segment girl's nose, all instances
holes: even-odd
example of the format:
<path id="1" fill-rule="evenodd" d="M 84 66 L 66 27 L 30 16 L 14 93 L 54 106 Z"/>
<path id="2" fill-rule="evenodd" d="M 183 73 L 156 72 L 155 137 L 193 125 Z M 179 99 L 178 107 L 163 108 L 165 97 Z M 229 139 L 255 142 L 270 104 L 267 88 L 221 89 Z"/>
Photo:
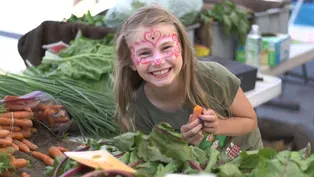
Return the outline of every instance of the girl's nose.
<path id="1" fill-rule="evenodd" d="M 161 64 L 163 59 L 162 58 L 158 58 L 154 60 L 154 63 L 158 66 Z"/>

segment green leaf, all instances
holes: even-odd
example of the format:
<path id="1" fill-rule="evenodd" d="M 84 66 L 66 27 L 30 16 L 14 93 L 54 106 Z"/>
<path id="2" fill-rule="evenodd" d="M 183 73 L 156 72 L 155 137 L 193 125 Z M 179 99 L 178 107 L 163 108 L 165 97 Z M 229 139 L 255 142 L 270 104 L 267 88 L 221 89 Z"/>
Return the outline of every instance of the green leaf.
<path id="1" fill-rule="evenodd" d="M 208 161 L 208 162 L 204 170 L 204 172 L 210 173 L 211 172 L 213 167 L 217 164 L 219 153 L 220 155 L 219 150 L 218 152 L 215 148 L 211 147 L 209 148 L 206 149 L 206 150 Z"/>
<path id="2" fill-rule="evenodd" d="M 205 151 L 197 147 L 191 146 L 192 151 L 193 155 L 194 158 L 192 158 L 201 164 L 205 164 L 208 160 L 208 159 L 207 155 Z"/>
<path id="3" fill-rule="evenodd" d="M 0 152 L 0 175 L 3 172 L 5 172 L 9 170 L 10 169 L 14 169 L 14 167 L 12 166 L 9 154 L 7 153 Z"/>
<path id="4" fill-rule="evenodd" d="M 129 163 L 130 164 L 135 162 L 139 160 L 138 155 L 137 157 L 137 153 L 134 149 L 130 154 Z"/>
<path id="5" fill-rule="evenodd" d="M 188 174 L 195 174 L 199 173 L 199 171 L 191 167 L 190 163 L 189 162 L 185 162 L 184 164 L 183 162 L 183 167 L 181 171 L 183 172 L 181 173 Z"/>
<path id="6" fill-rule="evenodd" d="M 128 132 L 123 134 L 122 134 L 111 139 L 108 139 L 104 140 L 106 144 L 112 145 L 119 149 L 122 152 L 130 150 L 131 148 L 134 144 L 134 139 L 137 134 L 138 133 Z"/>
<path id="7" fill-rule="evenodd" d="M 155 126 L 152 131 L 149 137 L 157 148 L 159 149 L 161 153 L 170 158 L 172 158 L 175 160 L 187 161 L 191 159 L 192 159 L 192 152 L 190 147 L 189 149 L 188 143 L 187 141 L 183 139 L 183 135 L 179 133 L 176 133 L 172 127 L 167 123 L 159 123 L 161 124 Z"/>
<path id="8" fill-rule="evenodd" d="M 138 157 L 142 158 L 145 161 L 156 161 L 165 162 L 167 163 L 171 161 L 171 158 L 169 158 L 162 154 L 159 150 L 152 142 L 148 137 L 149 136 L 140 133 L 135 137 L 136 147 L 138 155 Z"/>
<path id="9" fill-rule="evenodd" d="M 153 173 L 154 175 L 157 169 L 158 164 L 160 164 L 160 162 L 153 162 L 149 161 L 144 163 L 143 163 L 136 166 L 136 170 L 137 172 L 147 174 L 147 176 L 153 176 Z"/>
<path id="10" fill-rule="evenodd" d="M 160 164 L 157 167 L 157 169 L 154 176 L 156 177 L 160 177 L 164 176 L 169 173 L 173 173 L 177 171 L 183 163 L 183 162 L 175 160 L 172 161 L 165 166 L 164 166 Z"/>
<path id="11" fill-rule="evenodd" d="M 242 169 L 253 169 L 257 166 L 259 162 L 261 157 L 268 159 L 272 159 L 277 153 L 274 149 L 270 148 L 265 148 L 258 151 L 245 151 L 240 154 L 241 158 L 241 162 L 240 167 Z"/>
<path id="12" fill-rule="evenodd" d="M 219 167 L 220 172 L 219 173 L 219 177 L 241 177 L 245 176 L 243 174 L 236 165 L 228 163 L 226 164 L 224 164 L 220 166 Z"/>
<path id="13" fill-rule="evenodd" d="M 119 159 L 120 161 L 126 164 L 129 164 L 130 156 L 130 151 L 129 153 L 128 151 L 124 153 Z"/>

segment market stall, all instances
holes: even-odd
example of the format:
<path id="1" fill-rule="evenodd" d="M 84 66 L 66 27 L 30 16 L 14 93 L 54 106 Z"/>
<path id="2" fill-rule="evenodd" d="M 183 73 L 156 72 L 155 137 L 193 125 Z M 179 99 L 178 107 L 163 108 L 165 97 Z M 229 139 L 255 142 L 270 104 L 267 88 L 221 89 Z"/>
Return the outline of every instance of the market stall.
<path id="1" fill-rule="evenodd" d="M 144 6 L 146 1 L 136 1 L 124 1 L 103 13 L 93 16 L 88 12 L 82 17 L 73 16 L 64 22 L 46 21 L 24 35 L 19 39 L 18 50 L 28 68 L 20 74 L 6 73 L 0 74 L 0 95 L 2 99 L 0 103 L 0 143 L 2 147 L 0 154 L 0 176 L 18 176 L 46 177 L 93 176 L 97 175 L 134 177 L 165 176 L 177 173 L 191 175 L 205 174 L 209 177 L 220 176 L 224 177 L 239 176 L 268 176 L 292 174 L 296 176 L 314 176 L 314 159 L 310 143 L 301 142 L 302 147 L 291 149 L 275 149 L 266 147 L 256 151 L 240 151 L 239 147 L 231 142 L 229 146 L 223 151 L 216 150 L 222 145 L 215 141 L 205 149 L 189 145 L 183 138 L 181 134 L 177 132 L 167 123 L 162 123 L 154 126 L 151 134 L 147 135 L 140 132 L 130 132 L 121 134 L 116 119 L 115 111 L 116 105 L 113 94 L 113 72 L 115 53 L 113 40 L 116 30 L 123 21 L 138 8 Z M 165 1 L 159 2 L 171 10 L 184 24 L 189 34 L 190 41 L 197 49 L 197 56 L 206 58 L 210 50 L 200 44 L 194 36 L 196 28 L 205 21 L 200 20 L 200 14 L 203 7 L 203 1 Z M 280 79 L 262 75 L 257 72 L 256 68 L 246 66 L 250 73 L 243 71 L 236 76 L 247 78 L 241 84 L 253 83 L 245 91 L 252 104 L 256 107 L 280 94 L 281 83 Z M 238 21 L 245 23 L 249 22 L 243 12 L 239 12 L 239 16 L 244 17 Z M 207 10 L 204 18 L 212 20 Z M 72 137 L 80 137 L 82 141 L 73 141 Z M 265 77 L 263 82 L 256 81 L 258 77 Z M 198 116 L 197 106 L 194 110 L 194 117 Z M 240 35 L 247 34 L 248 26 Z M 268 128 L 272 126 L 263 124 L 262 128 Z M 232 9 L 237 7 L 231 4 Z M 263 99 L 257 99 L 262 95 Z M 151 3 L 156 1 L 147 1 Z"/>

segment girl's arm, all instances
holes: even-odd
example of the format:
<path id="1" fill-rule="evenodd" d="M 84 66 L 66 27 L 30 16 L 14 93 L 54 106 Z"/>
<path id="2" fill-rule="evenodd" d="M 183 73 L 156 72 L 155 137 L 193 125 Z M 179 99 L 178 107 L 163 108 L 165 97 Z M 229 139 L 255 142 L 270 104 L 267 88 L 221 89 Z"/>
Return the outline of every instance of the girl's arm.
<path id="1" fill-rule="evenodd" d="M 257 128 L 257 117 L 255 112 L 252 106 L 244 93 L 241 88 L 239 88 L 233 101 L 229 109 L 231 113 L 232 118 L 222 119 L 218 119 L 218 125 L 215 134 L 219 135 L 232 136 L 238 136 L 246 134 L 251 132 Z"/>

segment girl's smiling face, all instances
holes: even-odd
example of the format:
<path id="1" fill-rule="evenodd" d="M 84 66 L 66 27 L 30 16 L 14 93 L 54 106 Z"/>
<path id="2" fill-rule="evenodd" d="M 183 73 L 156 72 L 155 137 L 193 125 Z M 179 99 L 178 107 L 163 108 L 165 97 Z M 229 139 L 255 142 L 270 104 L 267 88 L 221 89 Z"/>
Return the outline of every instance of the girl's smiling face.
<path id="1" fill-rule="evenodd" d="M 170 25 L 161 24 L 153 27 L 143 27 L 137 28 L 136 32 L 132 33 L 127 40 L 128 45 L 130 49 L 133 65 L 130 67 L 135 71 L 137 71 L 142 78 L 147 82 L 157 87 L 163 87 L 171 85 L 173 81 L 177 79 L 180 73 L 182 66 L 182 62 L 181 47 L 177 32 L 174 26 Z"/>

